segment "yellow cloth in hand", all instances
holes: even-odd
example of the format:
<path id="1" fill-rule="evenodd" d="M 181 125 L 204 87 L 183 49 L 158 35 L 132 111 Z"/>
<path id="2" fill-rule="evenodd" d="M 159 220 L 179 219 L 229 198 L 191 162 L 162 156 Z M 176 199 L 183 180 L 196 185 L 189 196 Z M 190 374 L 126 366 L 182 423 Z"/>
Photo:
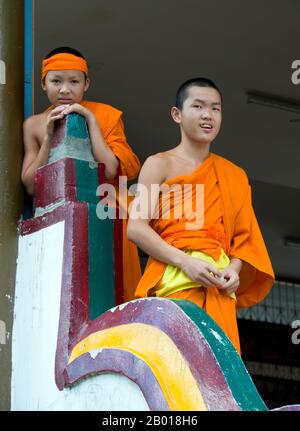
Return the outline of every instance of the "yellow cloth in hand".
<path id="1" fill-rule="evenodd" d="M 175 293 L 182 290 L 189 289 L 197 287 L 202 287 L 198 283 L 192 280 L 179 268 L 172 265 L 167 265 L 164 273 L 161 279 L 156 286 L 157 290 L 155 292 L 156 296 L 161 297 L 165 297 Z M 216 261 L 209 255 L 200 251 L 187 250 L 183 250 L 186 254 L 192 257 L 200 259 L 216 267 L 217 269 L 222 271 L 224 269 L 230 264 L 230 260 L 222 248 L 221 250 L 221 254 L 218 260 Z M 234 292 L 228 295 L 236 301 L 236 296 Z"/>

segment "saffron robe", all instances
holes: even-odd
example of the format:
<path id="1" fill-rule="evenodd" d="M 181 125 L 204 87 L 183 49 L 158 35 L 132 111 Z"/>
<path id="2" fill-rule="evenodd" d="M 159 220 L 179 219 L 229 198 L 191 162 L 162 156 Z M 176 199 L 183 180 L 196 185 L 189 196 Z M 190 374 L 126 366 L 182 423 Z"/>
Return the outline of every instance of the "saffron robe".
<path id="1" fill-rule="evenodd" d="M 241 168 L 229 161 L 213 153 L 203 163 L 211 163 L 214 170 L 220 195 L 220 201 L 225 237 L 219 237 L 219 243 L 230 258 L 236 257 L 243 261 L 243 267 L 240 273 L 240 285 L 236 292 L 237 302 L 222 293 L 216 288 L 203 289 L 202 287 L 184 290 L 172 294 L 168 297 L 184 298 L 194 302 L 206 310 L 211 317 L 216 321 L 233 343 L 238 351 L 240 351 L 236 319 L 236 307 L 249 307 L 263 300 L 273 285 L 274 275 L 271 263 L 253 210 L 251 199 L 251 190 L 247 176 Z M 187 219 L 167 220 L 159 218 L 151 221 L 152 228 L 168 243 L 182 250 L 195 250 L 204 251 L 209 254 L 209 247 L 203 250 L 203 230 L 198 231 L 186 230 Z M 155 296 L 155 290 L 166 269 L 166 265 L 150 256 L 145 271 L 138 285 L 135 293 L 136 297 Z M 192 199 L 194 199 L 195 187 L 199 182 L 199 175 L 202 168 L 202 163 L 193 173 L 176 177 L 165 182 L 167 185 L 178 184 L 190 184 L 194 186 Z M 207 238 L 216 236 L 208 232 Z"/>
<path id="2" fill-rule="evenodd" d="M 86 101 L 82 101 L 80 104 L 86 108 L 94 114 L 101 130 L 105 141 L 115 155 L 119 159 L 120 165 L 121 175 L 127 176 L 129 180 L 136 177 L 140 169 L 140 163 L 138 158 L 134 153 L 129 145 L 128 145 L 124 131 L 124 125 L 122 119 L 122 112 L 115 108 L 109 105 L 101 103 Z"/>

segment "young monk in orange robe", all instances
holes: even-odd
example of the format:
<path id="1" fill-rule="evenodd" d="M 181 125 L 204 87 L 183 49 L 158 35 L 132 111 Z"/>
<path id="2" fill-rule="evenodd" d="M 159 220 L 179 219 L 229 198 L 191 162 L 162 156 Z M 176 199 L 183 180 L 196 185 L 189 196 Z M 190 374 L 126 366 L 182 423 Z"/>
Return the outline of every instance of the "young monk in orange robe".
<path id="1" fill-rule="evenodd" d="M 210 152 L 210 146 L 220 130 L 222 101 L 220 92 L 213 82 L 205 78 L 197 78 L 185 82 L 177 91 L 176 106 L 171 109 L 172 118 L 181 128 L 181 143 L 171 150 L 154 155 L 147 159 L 140 172 L 138 194 L 132 205 L 127 231 L 128 237 L 150 255 L 147 266 L 136 290 L 136 297 L 155 296 L 190 300 L 204 309 L 224 331 L 240 354 L 240 347 L 235 308 L 251 306 L 262 300 L 271 288 L 274 280 L 274 275 L 266 248 L 252 208 L 250 187 L 245 172 L 239 167 L 227 160 Z M 187 185 L 190 191 L 186 194 Z M 161 187 L 153 187 L 154 183 Z"/>
<path id="2" fill-rule="evenodd" d="M 51 51 L 42 62 L 42 88 L 47 94 L 51 107 L 41 114 L 30 116 L 24 123 L 24 138 L 25 154 L 22 171 L 22 180 L 29 194 L 34 195 L 34 179 L 36 170 L 48 162 L 51 141 L 53 136 L 54 122 L 70 113 L 75 112 L 85 117 L 89 132 L 93 155 L 95 160 L 105 164 L 105 174 L 108 181 L 117 182 L 118 174 L 126 176 L 129 180 L 137 176 L 140 166 L 139 160 L 127 143 L 122 118 L 122 112 L 112 106 L 101 103 L 92 102 L 83 100 L 84 93 L 88 90 L 90 83 L 88 75 L 88 63 L 79 52 L 71 48 L 63 47 Z M 141 276 L 140 265 L 136 246 L 127 239 L 126 231 L 127 223 L 123 219 L 123 276 L 125 301 L 133 298 L 134 290 Z"/>

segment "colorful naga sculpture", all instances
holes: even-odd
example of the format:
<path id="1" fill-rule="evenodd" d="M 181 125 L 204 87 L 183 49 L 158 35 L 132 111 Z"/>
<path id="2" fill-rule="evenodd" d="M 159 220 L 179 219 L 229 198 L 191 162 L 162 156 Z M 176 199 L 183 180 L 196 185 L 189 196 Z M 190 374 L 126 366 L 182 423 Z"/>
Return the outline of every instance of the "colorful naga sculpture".
<path id="1" fill-rule="evenodd" d="M 12 410 L 194 410 L 250 410 L 263 411 L 268 410 L 249 375 L 240 357 L 227 337 L 214 321 L 201 309 L 189 301 L 154 298 L 145 298 L 123 303 L 121 242 L 122 238 L 122 220 L 108 218 L 100 220 L 96 215 L 99 198 L 96 194 L 97 186 L 104 182 L 104 166 L 93 162 L 88 143 L 88 133 L 83 117 L 70 113 L 57 130 L 48 164 L 37 171 L 36 180 L 35 217 L 20 223 L 20 232 L 13 333 Z M 285 406 L 281 410 L 300 410 L 300 406 Z"/>

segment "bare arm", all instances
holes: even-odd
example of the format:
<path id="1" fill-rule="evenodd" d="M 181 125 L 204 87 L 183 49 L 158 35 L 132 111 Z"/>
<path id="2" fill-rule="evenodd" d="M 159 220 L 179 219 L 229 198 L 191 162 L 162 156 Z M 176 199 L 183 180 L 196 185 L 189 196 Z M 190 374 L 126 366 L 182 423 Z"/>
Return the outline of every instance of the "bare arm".
<path id="1" fill-rule="evenodd" d="M 25 154 L 22 169 L 21 179 L 28 193 L 33 196 L 34 194 L 34 179 L 37 168 L 47 164 L 49 155 L 51 141 L 53 134 L 54 124 L 55 120 L 62 118 L 61 112 L 63 107 L 58 107 L 49 112 L 46 122 L 46 132 L 41 145 L 39 145 L 36 133 L 36 128 L 39 127 L 35 118 L 31 117 L 25 120 L 23 127 L 23 134 Z"/>
<path id="2" fill-rule="evenodd" d="M 97 121 L 93 114 L 87 118 L 87 122 L 89 130 L 91 140 L 93 155 L 96 160 L 105 164 L 105 174 L 107 179 L 113 179 L 117 174 L 119 163 L 119 161 L 105 141 Z"/>
<path id="3" fill-rule="evenodd" d="M 105 141 L 100 128 L 98 124 L 97 120 L 94 114 L 86 108 L 79 104 L 76 103 L 71 105 L 65 106 L 65 109 L 63 111 L 63 115 L 66 115 L 72 112 L 75 112 L 85 117 L 88 126 L 92 149 L 93 154 L 96 161 L 100 162 L 105 164 L 105 175 L 108 180 L 115 178 L 117 174 L 119 164 L 119 160 L 114 154 Z"/>
<path id="4" fill-rule="evenodd" d="M 151 256 L 160 261 L 181 268 L 190 278 L 206 287 L 216 286 L 221 288 L 222 284 L 214 277 L 223 275 L 216 268 L 204 261 L 188 256 L 182 251 L 172 246 L 163 240 L 148 224 L 153 216 L 155 208 L 159 198 L 159 190 L 157 186 L 151 190 L 151 185 L 156 184 L 160 185 L 164 182 L 165 160 L 153 155 L 147 159 L 141 170 L 139 178 L 139 188 L 138 195 L 131 205 L 127 231 L 128 238 Z M 140 208 L 139 215 L 134 208 Z"/>

